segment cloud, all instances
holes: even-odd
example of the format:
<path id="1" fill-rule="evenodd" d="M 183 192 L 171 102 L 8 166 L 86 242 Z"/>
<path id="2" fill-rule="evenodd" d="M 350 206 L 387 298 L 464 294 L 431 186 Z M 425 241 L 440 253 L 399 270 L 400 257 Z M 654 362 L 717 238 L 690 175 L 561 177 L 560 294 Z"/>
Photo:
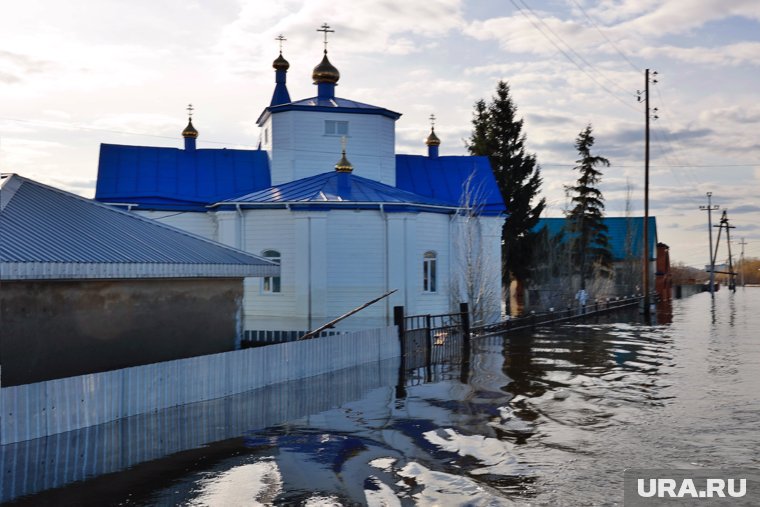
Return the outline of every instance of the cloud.
<path id="1" fill-rule="evenodd" d="M 41 73 L 51 68 L 51 63 L 43 60 L 39 60 L 23 54 L 0 50 L 0 81 L 8 84 L 12 84 L 20 82 L 25 79 L 28 75 L 33 74 Z"/>
<path id="2" fill-rule="evenodd" d="M 760 4 L 754 0 L 680 0 L 676 2 L 649 2 L 646 8 L 654 8 L 636 17 L 618 25 L 617 28 L 622 31 L 632 31 L 643 36 L 652 36 L 661 37 L 665 34 L 684 34 L 702 26 L 711 21 L 720 20 L 734 16 L 738 16 L 756 20 L 760 20 Z M 626 0 L 622 5 L 637 4 L 639 0 Z M 634 11 L 629 5 L 628 10 Z"/>
<path id="3" fill-rule="evenodd" d="M 760 42 L 742 42 L 725 46 L 709 47 L 692 46 L 688 47 L 666 46 L 654 46 L 643 48 L 637 53 L 643 59 L 651 59 L 664 56 L 678 61 L 713 66 L 727 66 L 760 65 Z"/>
<path id="4" fill-rule="evenodd" d="M 327 38 L 334 44 L 339 43 L 342 55 L 404 55 L 420 51 L 429 46 L 429 39 L 442 36 L 464 24 L 462 16 L 462 0 L 432 0 L 424 2 L 410 2 L 402 0 L 369 0 L 362 2 L 360 7 L 350 0 L 287 0 L 279 2 L 241 2 L 238 17 L 223 28 L 215 49 L 216 55 L 224 59 L 227 65 L 239 72 L 260 71 L 262 63 L 276 56 L 274 38 L 281 33 L 288 38 L 285 55 L 309 54 L 312 61 L 321 50 L 322 35 L 315 31 L 325 18 L 325 13 L 329 13 L 329 25 L 336 31 Z"/>
<path id="5" fill-rule="evenodd" d="M 729 210 L 731 214 L 756 213 L 760 213 L 760 206 L 754 205 L 742 205 L 733 207 Z"/>
<path id="6" fill-rule="evenodd" d="M 700 119 L 706 123 L 717 122 L 727 122 L 743 124 L 751 124 L 760 123 L 760 104 L 748 103 L 750 104 L 734 105 L 723 108 L 711 109 L 704 111 L 700 114 Z"/>
<path id="7" fill-rule="evenodd" d="M 526 115 L 526 120 L 532 124 L 547 125 L 554 125 L 573 122 L 576 121 L 575 118 L 565 114 L 557 113 L 547 113 L 543 114 L 538 112 L 531 112 Z"/>

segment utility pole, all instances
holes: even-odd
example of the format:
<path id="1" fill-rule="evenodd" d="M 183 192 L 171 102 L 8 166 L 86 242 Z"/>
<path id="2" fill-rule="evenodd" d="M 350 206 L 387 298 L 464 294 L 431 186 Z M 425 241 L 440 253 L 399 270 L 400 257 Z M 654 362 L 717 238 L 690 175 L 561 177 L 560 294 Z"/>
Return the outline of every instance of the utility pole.
<path id="1" fill-rule="evenodd" d="M 744 248 L 747 243 L 746 242 L 744 237 L 742 237 L 740 243 L 741 247 L 741 251 L 739 264 L 741 267 L 740 275 L 741 285 L 743 288 L 745 285 L 744 272 L 745 268 L 744 261 Z"/>
<path id="2" fill-rule="evenodd" d="M 725 226 L 726 230 L 726 237 L 728 248 L 728 289 L 736 293 L 736 274 L 733 269 L 733 265 L 731 248 L 730 233 L 730 229 L 736 227 L 730 225 L 729 220 L 727 214 L 727 210 L 724 210 L 721 220 L 721 226 Z M 717 251 L 717 244 L 716 249 Z"/>
<path id="3" fill-rule="evenodd" d="M 707 192 L 708 205 L 699 207 L 700 210 L 706 210 L 708 214 L 709 249 L 710 259 L 710 280 L 709 285 L 711 296 L 714 299 L 714 287 L 715 277 L 714 272 L 715 264 L 715 260 L 713 252 L 712 235 L 712 230 L 711 211 L 719 209 L 719 206 L 711 204 L 711 200 L 712 192 Z"/>
<path id="4" fill-rule="evenodd" d="M 650 148 L 650 106 L 649 95 L 650 73 L 650 69 L 645 69 L 645 88 L 643 93 L 645 105 L 645 168 L 644 197 L 644 213 L 643 236 L 643 277 L 644 299 L 644 313 L 645 317 L 650 317 L 650 289 L 649 262 L 650 258 L 649 243 L 649 170 Z M 638 91 L 638 101 L 641 101 L 642 92 Z M 651 75 L 656 76 L 658 73 L 654 70 Z M 655 78 L 651 83 L 658 83 Z M 658 119 L 655 114 L 654 119 Z M 656 113 L 657 108 L 653 109 Z"/>

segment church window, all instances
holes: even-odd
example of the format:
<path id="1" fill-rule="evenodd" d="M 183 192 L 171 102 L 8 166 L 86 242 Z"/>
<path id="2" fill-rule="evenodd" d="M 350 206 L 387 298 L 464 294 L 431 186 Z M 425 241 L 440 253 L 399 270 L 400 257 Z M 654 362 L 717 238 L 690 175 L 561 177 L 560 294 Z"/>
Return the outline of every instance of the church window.
<path id="1" fill-rule="evenodd" d="M 423 263 L 423 292 L 428 292 L 432 293 L 437 291 L 436 268 L 437 258 L 435 252 L 429 251 L 424 254 Z"/>
<path id="2" fill-rule="evenodd" d="M 341 136 L 348 135 L 348 121 L 325 120 L 325 129 L 324 131 L 325 135 L 334 135 Z"/>
<path id="3" fill-rule="evenodd" d="M 265 130 L 264 128 L 264 144 L 267 145 L 269 144 L 269 132 L 267 127 Z"/>
<path id="4" fill-rule="evenodd" d="M 264 277 L 262 280 L 262 293 L 281 293 L 281 278 L 279 277 Z M 279 251 L 273 250 L 266 250 L 262 252 L 263 257 L 278 264 L 281 264 L 281 255 Z"/>

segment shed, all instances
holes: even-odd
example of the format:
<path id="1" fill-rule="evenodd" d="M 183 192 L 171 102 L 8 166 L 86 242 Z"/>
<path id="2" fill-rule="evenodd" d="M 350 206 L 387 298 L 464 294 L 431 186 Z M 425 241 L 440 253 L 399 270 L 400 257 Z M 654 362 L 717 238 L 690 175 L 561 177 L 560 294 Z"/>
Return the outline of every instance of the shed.
<path id="1" fill-rule="evenodd" d="M 279 276 L 279 266 L 263 258 L 222 245 L 175 228 L 12 174 L 0 175 L 0 356 L 3 386 L 21 384 L 231 350 L 239 343 L 242 331 L 243 278 Z"/>

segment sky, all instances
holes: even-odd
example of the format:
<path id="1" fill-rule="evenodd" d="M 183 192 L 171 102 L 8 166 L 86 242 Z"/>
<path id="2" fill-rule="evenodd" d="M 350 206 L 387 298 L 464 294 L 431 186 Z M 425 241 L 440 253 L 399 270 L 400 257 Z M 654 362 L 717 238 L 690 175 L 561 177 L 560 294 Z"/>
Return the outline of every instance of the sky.
<path id="1" fill-rule="evenodd" d="M 255 121 L 272 97 L 278 34 L 287 37 L 282 54 L 289 60 L 288 87 L 293 100 L 317 95 L 310 73 L 322 57 L 322 34 L 315 30 L 326 21 L 336 32 L 329 36 L 329 59 L 342 73 L 336 95 L 400 111 L 396 141 L 398 153 L 424 154 L 430 114 L 435 114 L 442 155 L 465 155 L 475 101 L 490 98 L 499 80 L 507 81 L 526 135 L 528 152 L 536 154 L 543 179 L 542 194 L 548 201 L 546 217 L 560 217 L 569 203 L 563 188 L 576 180 L 574 139 L 590 123 L 596 140 L 592 152 L 610 159 L 601 184 L 608 215 L 643 214 L 644 148 L 644 68 L 659 72 L 649 90 L 651 108 L 658 107 L 651 124 L 650 214 L 657 216 L 659 240 L 670 245 L 671 260 L 700 267 L 708 262 L 707 215 L 699 209 L 712 191 L 712 203 L 728 210 L 735 255 L 742 249 L 736 242 L 745 237 L 747 256 L 760 256 L 760 3 L 755 0 L 499 0 L 425 0 L 288 0 L 280 1 L 210 0 L 54 1 L 18 0 L 7 4 L 0 20 L 0 172 L 12 172 L 89 197 L 94 194 L 100 143 L 181 147 L 187 103 L 193 103 L 199 148 L 255 148 L 261 135 Z M 718 261 L 728 256 L 723 242 Z"/>

